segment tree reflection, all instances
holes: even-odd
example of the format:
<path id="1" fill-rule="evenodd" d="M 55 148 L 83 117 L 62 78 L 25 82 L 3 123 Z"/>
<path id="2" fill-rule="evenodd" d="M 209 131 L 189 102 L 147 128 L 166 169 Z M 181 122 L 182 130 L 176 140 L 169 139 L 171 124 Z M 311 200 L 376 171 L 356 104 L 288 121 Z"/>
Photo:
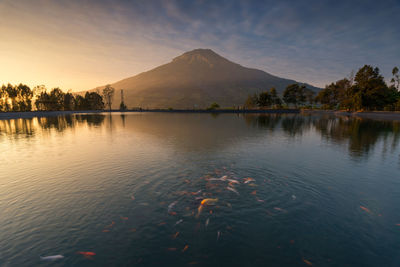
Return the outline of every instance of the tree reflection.
<path id="1" fill-rule="evenodd" d="M 61 132 L 69 128 L 73 128 L 78 124 L 86 124 L 89 126 L 100 126 L 104 121 L 105 116 L 100 114 L 85 114 L 83 115 L 69 115 L 63 116 L 45 117 L 22 119 L 0 120 L 0 134 L 7 136 L 16 137 L 23 135 L 27 136 L 25 137 L 33 136 L 38 129 L 38 127 L 45 130 L 54 129 Z"/>
<path id="2" fill-rule="evenodd" d="M 350 156 L 358 158 L 367 155 L 376 145 L 379 141 L 383 141 L 385 146 L 390 145 L 392 151 L 398 146 L 400 135 L 400 122 L 396 121 L 380 121 L 376 120 L 352 117 L 348 117 L 299 115 L 276 115 L 262 114 L 260 115 L 248 115 L 244 116 L 246 124 L 253 127 L 274 131 L 280 128 L 289 137 L 301 136 L 305 132 L 313 130 L 320 134 L 324 140 L 335 144 L 343 145 L 347 145 Z"/>

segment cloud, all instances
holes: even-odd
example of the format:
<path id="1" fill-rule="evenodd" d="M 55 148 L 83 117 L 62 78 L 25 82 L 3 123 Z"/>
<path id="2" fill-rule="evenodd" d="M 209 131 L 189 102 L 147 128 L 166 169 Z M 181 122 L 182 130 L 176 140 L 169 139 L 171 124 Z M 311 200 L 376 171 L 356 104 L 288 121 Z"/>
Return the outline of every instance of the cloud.
<path id="1" fill-rule="evenodd" d="M 1 59 L 9 64 L 0 68 L 0 80 L 6 82 L 39 82 L 82 90 L 128 77 L 167 62 L 181 53 L 200 47 L 213 49 L 226 57 L 243 65 L 262 69 L 278 76 L 290 78 L 320 86 L 341 78 L 364 64 L 372 64 L 381 67 L 385 76 L 389 76 L 391 68 L 400 62 L 400 50 L 396 44 L 400 42 L 400 33 L 396 26 L 396 19 L 400 11 L 400 3 L 395 0 L 382 2 L 370 1 L 209 1 L 132 1 L 88 0 L 80 1 L 22 0 L 18 1 L 4 0 L 0 2 L 0 32 L 2 39 L 0 45 Z"/>

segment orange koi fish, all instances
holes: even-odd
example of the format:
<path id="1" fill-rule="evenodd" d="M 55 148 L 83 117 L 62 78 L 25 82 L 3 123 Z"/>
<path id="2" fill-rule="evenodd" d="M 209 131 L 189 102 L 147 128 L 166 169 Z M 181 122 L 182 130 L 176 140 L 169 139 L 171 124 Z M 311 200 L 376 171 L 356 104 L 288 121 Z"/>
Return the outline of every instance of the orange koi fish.
<path id="1" fill-rule="evenodd" d="M 254 191 L 250 193 L 253 195 L 256 195 L 257 193 L 257 191 L 255 189 Z"/>
<path id="2" fill-rule="evenodd" d="M 307 265 L 312 266 L 312 263 L 309 261 L 305 259 L 303 259 L 303 263 L 304 261 Z"/>
<path id="3" fill-rule="evenodd" d="M 185 246 L 182 251 L 183 252 L 185 252 L 189 247 L 189 245 L 185 245 Z"/>
<path id="4" fill-rule="evenodd" d="M 92 252 L 86 252 L 78 251 L 77 254 L 80 254 L 86 257 L 90 257 L 96 255 L 96 253 Z"/>
<path id="5" fill-rule="evenodd" d="M 371 213 L 371 211 L 367 208 L 363 206 L 360 206 L 361 209 L 369 213 Z"/>
<path id="6" fill-rule="evenodd" d="M 176 232 L 172 237 L 174 239 L 176 239 L 180 232 Z"/>

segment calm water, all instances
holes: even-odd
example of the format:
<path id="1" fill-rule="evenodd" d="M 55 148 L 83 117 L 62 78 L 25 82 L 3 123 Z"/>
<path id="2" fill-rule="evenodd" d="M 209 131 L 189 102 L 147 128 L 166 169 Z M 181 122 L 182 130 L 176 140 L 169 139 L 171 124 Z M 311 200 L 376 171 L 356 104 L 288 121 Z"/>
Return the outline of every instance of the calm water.
<path id="1" fill-rule="evenodd" d="M 345 118 L 292 115 L 222 115 L 196 114 L 130 113 L 109 115 L 104 114 L 10 120 L 0 120 L 0 266 L 273 266 L 400 266 L 400 145 L 400 123 Z M 219 198 L 215 205 L 206 205 L 198 215 L 198 208 L 203 198 Z M 39 257 L 60 254 L 65 258 L 51 262 L 42 261 Z M 95 252 L 94 256 L 85 256 L 76 252 Z M 237 193 L 226 188 L 233 188 Z"/>

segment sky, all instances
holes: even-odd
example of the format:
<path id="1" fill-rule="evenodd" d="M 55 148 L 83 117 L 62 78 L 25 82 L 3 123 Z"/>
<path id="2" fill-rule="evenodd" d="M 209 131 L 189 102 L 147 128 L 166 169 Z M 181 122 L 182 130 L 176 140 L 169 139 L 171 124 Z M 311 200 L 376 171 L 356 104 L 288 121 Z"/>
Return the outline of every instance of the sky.
<path id="1" fill-rule="evenodd" d="M 175 57 L 185 52 L 198 48 L 209 48 L 230 60 L 247 67 L 257 68 L 278 76 L 312 84 L 321 87 L 347 76 L 365 64 L 378 66 L 386 79 L 390 80 L 392 67 L 400 65 L 400 0 L 373 1 L 343 0 L 266 1 L 168 0 L 135 0 L 0 0 L 0 83 L 24 83 L 32 87 L 43 84 L 49 88 L 58 87 L 64 90 L 80 91 L 115 82 L 169 62 Z"/>

